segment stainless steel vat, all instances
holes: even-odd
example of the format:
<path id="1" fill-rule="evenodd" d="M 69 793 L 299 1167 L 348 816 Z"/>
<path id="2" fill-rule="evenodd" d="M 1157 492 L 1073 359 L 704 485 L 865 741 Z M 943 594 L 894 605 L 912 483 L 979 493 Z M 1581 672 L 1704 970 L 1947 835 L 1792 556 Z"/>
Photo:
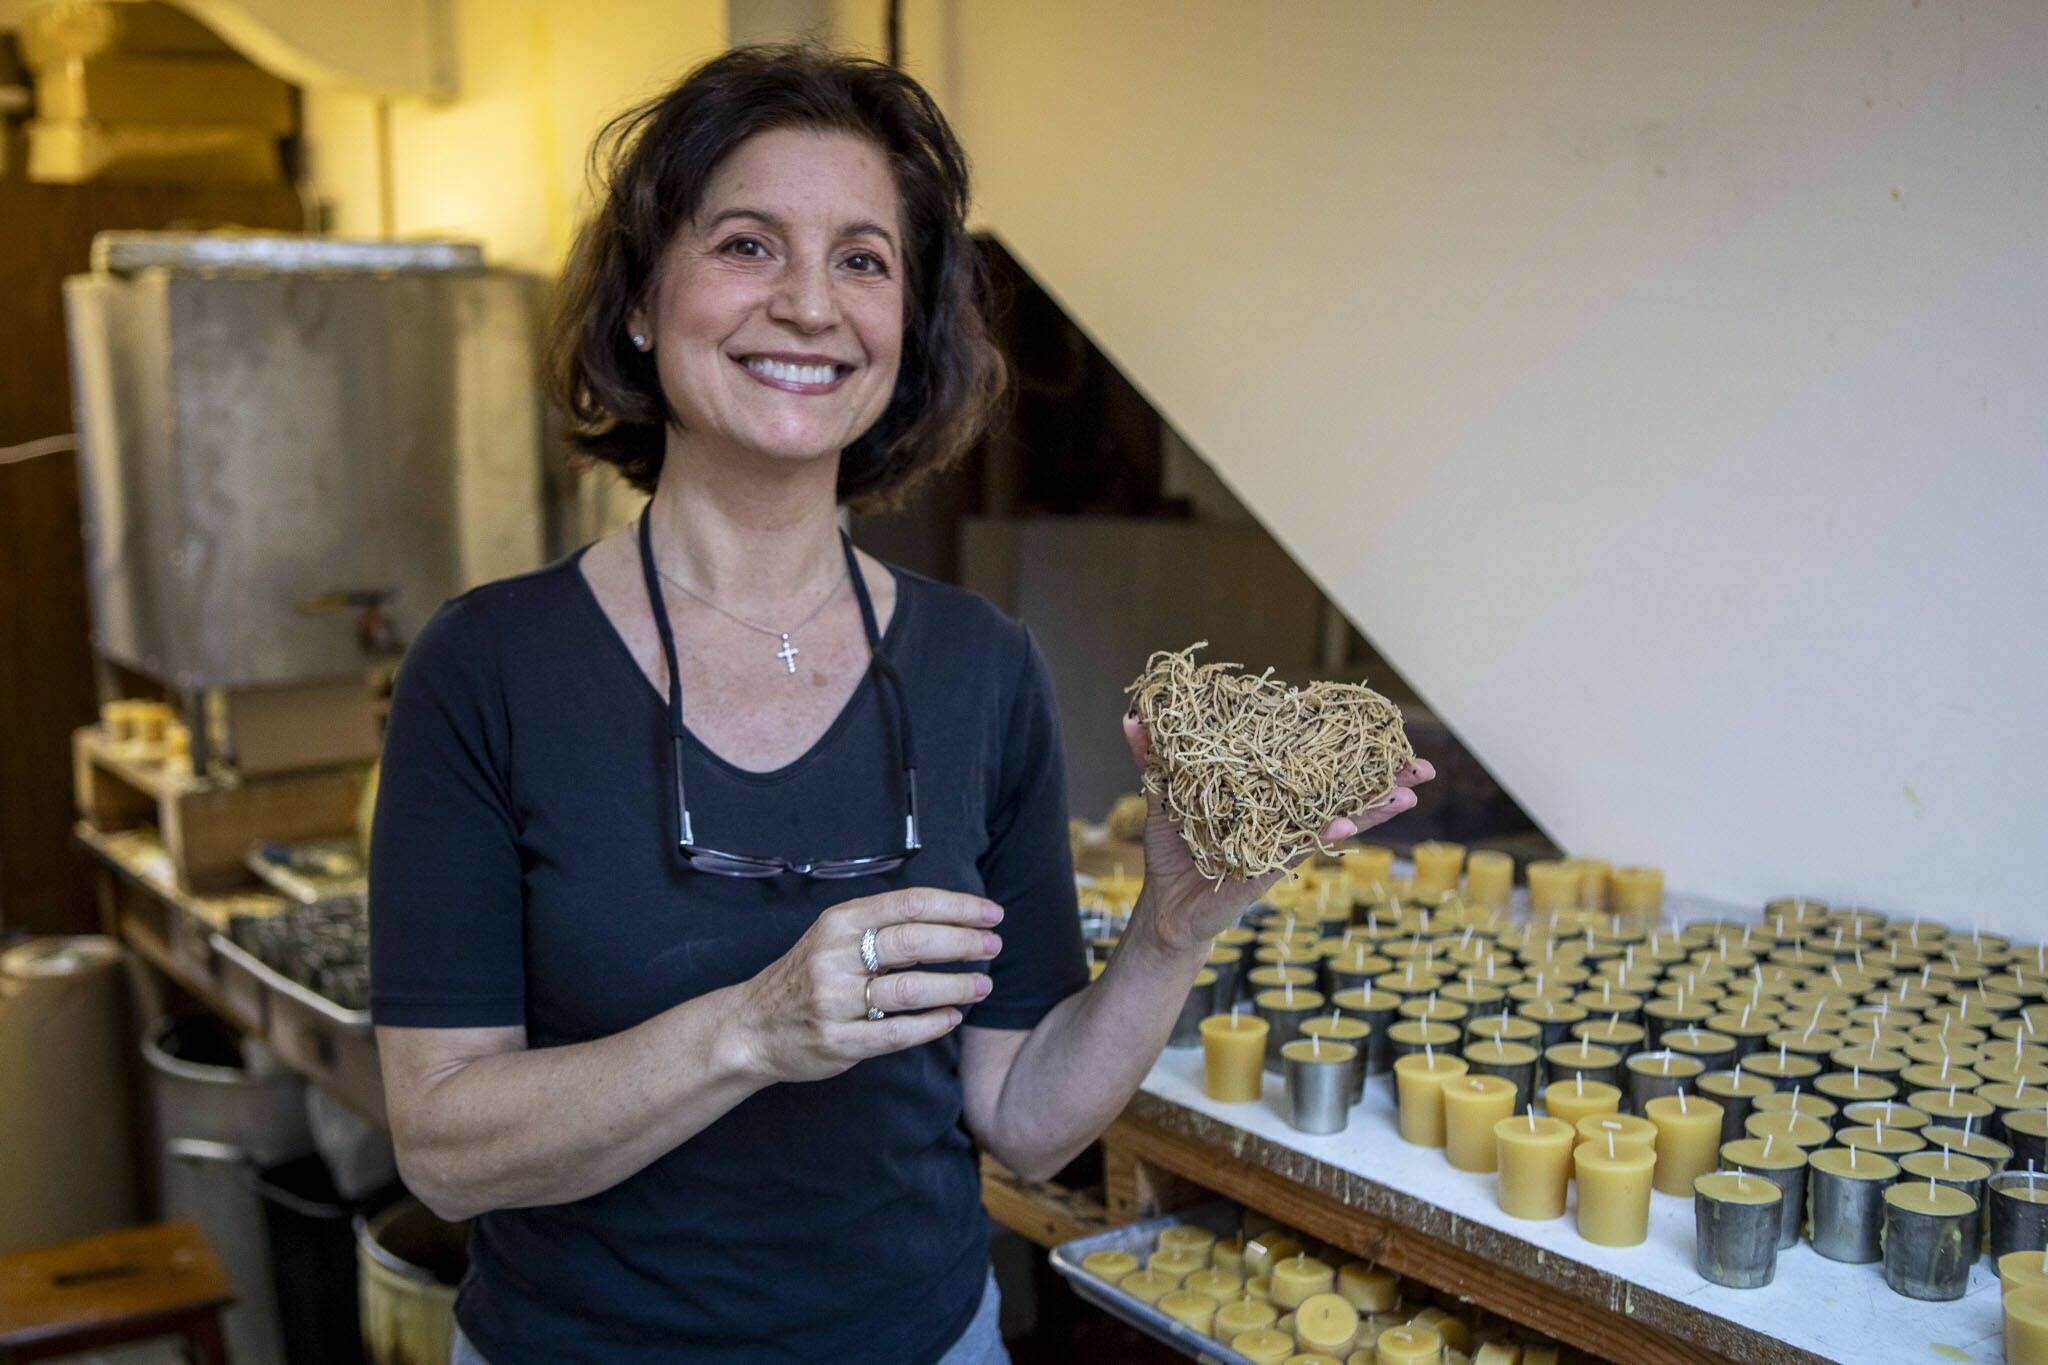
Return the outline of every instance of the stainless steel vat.
<path id="1" fill-rule="evenodd" d="M 412 636 L 442 600 L 479 582 L 536 567 L 543 557 L 541 411 L 535 376 L 532 281 L 481 267 L 474 249 L 458 243 L 348 243 L 296 237 L 105 234 L 95 245 L 95 272 L 66 281 L 96 646 L 103 656 L 183 689 L 230 688 L 360 674 Z"/>

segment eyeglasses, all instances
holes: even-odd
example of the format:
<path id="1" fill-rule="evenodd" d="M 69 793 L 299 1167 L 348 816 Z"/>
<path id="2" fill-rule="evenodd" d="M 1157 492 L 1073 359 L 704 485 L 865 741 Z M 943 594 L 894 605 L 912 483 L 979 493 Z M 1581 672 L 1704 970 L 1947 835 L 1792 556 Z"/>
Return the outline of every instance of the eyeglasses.
<path id="1" fill-rule="evenodd" d="M 668 728 L 678 824 L 678 849 L 686 864 L 695 870 L 718 876 L 760 878 L 789 874 L 820 880 L 848 879 L 890 872 L 908 863 L 920 850 L 916 809 L 916 760 L 906 695 L 899 675 L 882 651 L 872 603 L 848 538 L 841 532 L 842 549 L 859 608 L 874 670 L 891 699 L 907 804 L 904 826 L 905 846 L 900 852 L 863 857 L 819 859 L 798 863 L 775 857 L 726 852 L 696 843 L 684 786 L 683 763 L 685 733 L 682 715 L 677 650 L 657 578 L 651 543 L 651 500 L 640 517 L 638 532 L 644 580 L 668 671 Z"/>

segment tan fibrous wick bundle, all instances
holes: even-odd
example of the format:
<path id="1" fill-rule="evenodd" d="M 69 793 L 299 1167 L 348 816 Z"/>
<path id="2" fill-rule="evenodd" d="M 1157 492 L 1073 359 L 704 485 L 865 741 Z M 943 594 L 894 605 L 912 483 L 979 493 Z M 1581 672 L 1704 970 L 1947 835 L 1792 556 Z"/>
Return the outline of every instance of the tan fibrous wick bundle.
<path id="1" fill-rule="evenodd" d="M 1298 688 L 1228 663 L 1193 663 L 1205 640 L 1178 652 L 1158 651 L 1126 691 L 1134 695 L 1135 714 L 1147 727 L 1151 744 L 1142 781 L 1178 822 L 1199 872 L 1212 880 L 1257 876 L 1288 865 L 1312 849 L 1325 849 L 1320 832 L 1336 817 L 1360 813 L 1389 794 L 1412 754 L 1397 706 L 1364 685 L 1317 682 Z"/>

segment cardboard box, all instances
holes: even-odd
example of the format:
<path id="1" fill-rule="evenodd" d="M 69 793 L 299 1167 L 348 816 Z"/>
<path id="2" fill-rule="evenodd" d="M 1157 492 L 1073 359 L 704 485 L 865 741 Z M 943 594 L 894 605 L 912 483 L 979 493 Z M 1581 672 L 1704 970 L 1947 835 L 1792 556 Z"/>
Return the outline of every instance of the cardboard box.
<path id="1" fill-rule="evenodd" d="M 110 938 L 38 938 L 0 955 L 0 1174 L 0 1253 L 85 1236 L 135 1223 L 140 1215 L 134 1141 L 135 1044 L 121 948 Z"/>

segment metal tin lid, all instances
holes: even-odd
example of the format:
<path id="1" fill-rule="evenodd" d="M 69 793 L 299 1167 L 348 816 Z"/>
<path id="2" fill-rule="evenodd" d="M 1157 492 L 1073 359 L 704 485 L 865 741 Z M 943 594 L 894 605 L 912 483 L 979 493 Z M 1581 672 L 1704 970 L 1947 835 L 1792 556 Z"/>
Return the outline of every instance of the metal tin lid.
<path id="1" fill-rule="evenodd" d="M 25 979 L 65 977 L 83 973 L 120 961 L 121 949 L 112 938 L 96 935 L 38 938 L 0 953 L 0 976 Z"/>
<path id="2" fill-rule="evenodd" d="M 484 268 L 482 249 L 479 243 L 450 240 L 393 241 L 325 238 L 300 234 L 229 232 L 208 233 L 109 231 L 95 235 L 90 259 L 94 272 L 126 275 L 153 268 L 199 271 L 238 271 L 277 274 L 350 274 L 424 271 L 441 272 L 473 272 Z"/>

